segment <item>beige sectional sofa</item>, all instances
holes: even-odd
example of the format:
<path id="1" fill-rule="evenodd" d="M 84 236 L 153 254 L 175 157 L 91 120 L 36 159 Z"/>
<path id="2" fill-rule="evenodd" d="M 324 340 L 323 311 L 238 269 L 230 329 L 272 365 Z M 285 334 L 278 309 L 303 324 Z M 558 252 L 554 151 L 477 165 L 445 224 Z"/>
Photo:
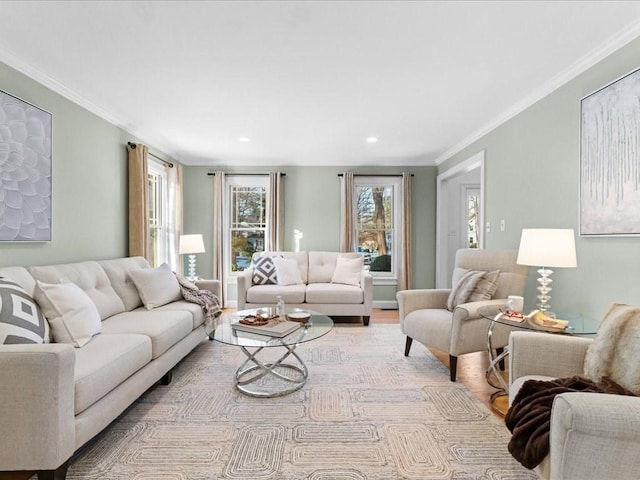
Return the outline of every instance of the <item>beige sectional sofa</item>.
<path id="1" fill-rule="evenodd" d="M 363 261 L 354 282 L 338 274 L 338 264 L 347 264 L 349 260 L 361 259 L 357 253 L 345 253 L 316 251 L 300 252 L 281 251 L 255 253 L 251 266 L 237 275 L 237 310 L 276 305 L 278 295 L 282 297 L 287 307 L 307 309 L 334 316 L 362 316 L 364 325 L 368 325 L 372 306 L 373 291 L 371 274 L 364 269 Z M 261 257 L 281 257 L 285 259 L 295 259 L 300 273 L 300 282 L 287 285 L 276 283 L 256 284 L 256 260 Z"/>
<path id="2" fill-rule="evenodd" d="M 38 471 L 39 478 L 64 478 L 69 460 L 75 451 L 107 426 L 143 393 L 157 382 L 169 383 L 174 366 L 207 337 L 205 333 L 205 317 L 199 305 L 179 299 L 151 309 L 145 308 L 138 289 L 132 281 L 130 272 L 155 273 L 141 256 L 94 262 L 90 261 L 63 265 L 0 268 L 0 277 L 15 282 L 37 300 L 36 280 L 48 284 L 76 284 L 92 300 L 100 316 L 98 323 L 100 332 L 79 348 L 69 343 L 55 343 L 0 345 L 0 432 L 0 471 Z M 219 296 L 221 287 L 217 281 L 202 281 L 198 286 L 212 291 Z M 153 292 L 154 284 L 146 285 L 147 298 L 164 292 Z"/>

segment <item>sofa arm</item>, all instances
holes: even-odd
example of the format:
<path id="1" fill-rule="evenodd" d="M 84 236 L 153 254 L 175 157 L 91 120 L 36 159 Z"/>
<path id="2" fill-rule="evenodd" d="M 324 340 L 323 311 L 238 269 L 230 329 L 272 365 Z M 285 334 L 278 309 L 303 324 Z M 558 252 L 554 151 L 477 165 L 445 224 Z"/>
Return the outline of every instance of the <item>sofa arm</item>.
<path id="1" fill-rule="evenodd" d="M 247 297 L 247 293 L 248 289 L 252 286 L 253 268 L 249 267 L 243 271 L 238 273 L 236 277 L 237 281 L 237 310 L 244 310 L 246 305 Z"/>
<path id="2" fill-rule="evenodd" d="M 204 280 L 200 279 L 195 282 L 198 288 L 204 290 L 208 290 L 215 294 L 221 305 L 223 300 L 222 297 L 222 283 L 218 280 L 210 280 L 212 279 Z"/>
<path id="3" fill-rule="evenodd" d="M 637 478 L 640 468 L 640 398 L 627 396 L 580 392 L 560 394 L 554 400 L 551 415 L 550 446 L 550 478 L 569 480 L 588 480 Z"/>
<path id="4" fill-rule="evenodd" d="M 74 348 L 69 344 L 51 344 L 37 345 L 0 345 L 0 383 L 2 390 L 0 397 L 0 431 L 5 433 L 0 436 L 0 470 L 52 470 L 57 468 L 69 459 L 76 449 L 74 406 L 74 378 L 75 356 Z"/>
<path id="5" fill-rule="evenodd" d="M 364 296 L 364 307 L 365 311 L 364 316 L 369 316 L 371 315 L 373 300 L 373 276 L 367 271 L 363 269 L 361 276 L 361 286 L 363 290 Z"/>
<path id="6" fill-rule="evenodd" d="M 591 344 L 592 340 L 588 338 L 540 332 L 526 331 L 513 331 L 509 338 L 510 359 L 509 364 L 509 379 L 510 383 L 521 377 L 531 375 L 541 375 L 559 378 L 582 374 L 584 369 L 584 360 L 588 346 Z"/>
<path id="7" fill-rule="evenodd" d="M 398 301 L 399 315 L 400 320 L 413 311 L 423 309 L 446 309 L 447 300 L 451 290 L 449 289 L 417 289 L 413 290 L 397 291 L 396 297 Z"/>

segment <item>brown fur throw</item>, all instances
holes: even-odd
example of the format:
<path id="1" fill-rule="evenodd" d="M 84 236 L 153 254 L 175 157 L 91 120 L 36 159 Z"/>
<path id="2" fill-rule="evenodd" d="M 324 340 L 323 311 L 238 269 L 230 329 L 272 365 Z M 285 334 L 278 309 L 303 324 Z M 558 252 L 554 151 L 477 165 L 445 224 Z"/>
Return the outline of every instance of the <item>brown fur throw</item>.
<path id="1" fill-rule="evenodd" d="M 573 376 L 549 381 L 527 380 L 517 394 L 505 418 L 506 425 L 512 433 L 512 437 L 508 445 L 508 449 L 514 458 L 527 468 L 534 469 L 549 453 L 549 438 L 551 409 L 555 396 L 567 392 L 589 392 L 625 395 L 634 395 L 634 393 L 626 389 L 609 378 L 605 377 L 596 382 L 579 376 Z"/>
<path id="2" fill-rule="evenodd" d="M 640 364 L 638 360 L 640 356 L 640 308 L 619 304 L 613 304 L 600 325 L 597 335 L 593 342 L 589 347 L 585 357 L 584 376 L 592 380 L 596 380 L 606 376 L 636 394 L 640 396 Z"/>

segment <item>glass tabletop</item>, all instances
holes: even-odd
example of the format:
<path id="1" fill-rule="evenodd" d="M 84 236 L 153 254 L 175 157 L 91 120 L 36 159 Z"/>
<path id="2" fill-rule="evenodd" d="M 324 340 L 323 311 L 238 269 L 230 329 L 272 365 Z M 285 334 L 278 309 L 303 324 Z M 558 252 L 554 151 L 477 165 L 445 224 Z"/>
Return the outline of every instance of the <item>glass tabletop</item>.
<path id="1" fill-rule="evenodd" d="M 547 333 L 566 334 L 570 335 L 591 336 L 596 334 L 600 325 L 600 322 L 576 312 L 556 312 L 556 318 L 569 321 L 567 327 L 563 330 L 545 330 L 534 324 L 530 323 L 526 320 L 522 321 L 513 320 L 503 314 L 509 309 L 506 304 L 493 304 L 478 308 L 478 314 L 490 321 L 527 330 L 542 331 Z"/>
<path id="2" fill-rule="evenodd" d="M 323 314 L 309 310 L 304 310 L 296 308 L 286 310 L 286 314 L 294 312 L 307 312 L 312 315 L 306 323 L 301 323 L 301 327 L 281 338 L 271 337 L 267 335 L 238 331 L 232 328 L 232 324 L 237 322 L 246 316 L 261 313 L 272 314 L 271 308 L 266 308 L 244 310 L 230 313 L 223 313 L 206 332 L 211 339 L 225 344 L 248 347 L 279 347 L 307 342 L 323 336 L 331 330 L 334 324 L 331 318 Z"/>

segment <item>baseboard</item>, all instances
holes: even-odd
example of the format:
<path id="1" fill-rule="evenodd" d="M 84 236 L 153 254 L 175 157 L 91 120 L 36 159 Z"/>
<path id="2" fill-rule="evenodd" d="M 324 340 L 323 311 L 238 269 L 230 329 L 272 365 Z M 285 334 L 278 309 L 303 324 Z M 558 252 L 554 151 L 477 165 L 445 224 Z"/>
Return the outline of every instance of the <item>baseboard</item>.
<path id="1" fill-rule="evenodd" d="M 398 310 L 398 305 L 397 301 L 390 301 L 386 300 L 388 301 L 373 301 L 372 303 L 372 307 L 374 308 L 386 310 Z"/>

